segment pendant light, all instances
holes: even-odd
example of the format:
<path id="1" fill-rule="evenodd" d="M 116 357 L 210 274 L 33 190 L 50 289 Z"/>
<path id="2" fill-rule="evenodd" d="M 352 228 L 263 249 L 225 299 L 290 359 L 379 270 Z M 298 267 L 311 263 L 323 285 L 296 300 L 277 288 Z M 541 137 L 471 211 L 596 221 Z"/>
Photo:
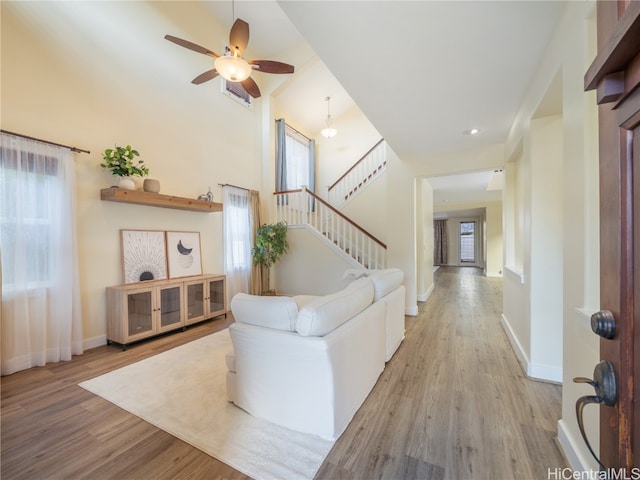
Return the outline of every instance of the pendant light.
<path id="1" fill-rule="evenodd" d="M 327 111 L 326 126 L 325 128 L 321 130 L 321 135 L 325 137 L 326 138 L 330 138 L 334 137 L 337 133 L 336 129 L 331 127 L 330 102 L 330 97 L 326 97 L 327 105 Z"/>

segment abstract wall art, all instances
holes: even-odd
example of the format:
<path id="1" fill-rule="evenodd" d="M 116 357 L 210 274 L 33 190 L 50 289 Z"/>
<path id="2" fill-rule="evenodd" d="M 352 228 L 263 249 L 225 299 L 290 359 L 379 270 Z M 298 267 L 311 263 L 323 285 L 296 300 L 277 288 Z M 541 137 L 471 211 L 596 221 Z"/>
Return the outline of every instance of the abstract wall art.
<path id="1" fill-rule="evenodd" d="M 122 263 L 124 283 L 132 283 L 152 280 L 167 279 L 167 259 L 166 254 L 165 231 L 121 230 L 122 259 Z"/>
<path id="2" fill-rule="evenodd" d="M 166 231 L 166 236 L 168 267 L 169 278 L 174 278 L 187 276 L 202 275 L 202 269 L 200 243 L 200 232 L 192 232 Z"/>

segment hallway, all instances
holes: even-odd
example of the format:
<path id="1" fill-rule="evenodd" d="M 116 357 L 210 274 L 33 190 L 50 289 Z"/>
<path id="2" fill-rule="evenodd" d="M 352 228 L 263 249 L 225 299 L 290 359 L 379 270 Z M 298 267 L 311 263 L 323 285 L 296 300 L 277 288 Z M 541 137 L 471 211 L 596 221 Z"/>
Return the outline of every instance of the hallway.
<path id="1" fill-rule="evenodd" d="M 318 473 L 317 479 L 351 478 L 422 479 L 548 479 L 548 470 L 567 466 L 555 442 L 557 424 L 561 411 L 561 386 L 531 380 L 525 377 L 500 324 L 502 305 L 502 279 L 482 277 L 480 270 L 472 267 L 441 267 L 434 273 L 435 289 L 427 302 L 420 304 L 420 314 L 415 317 L 406 317 L 406 339 L 387 366 L 374 389 L 344 434 L 337 442 Z"/>

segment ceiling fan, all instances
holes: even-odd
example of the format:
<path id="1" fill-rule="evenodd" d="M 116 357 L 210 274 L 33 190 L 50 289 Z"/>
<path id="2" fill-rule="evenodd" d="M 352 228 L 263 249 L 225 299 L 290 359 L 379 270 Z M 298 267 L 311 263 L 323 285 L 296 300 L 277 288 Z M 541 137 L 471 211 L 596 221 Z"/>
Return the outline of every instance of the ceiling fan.
<path id="1" fill-rule="evenodd" d="M 275 74 L 289 74 L 294 72 L 294 66 L 285 63 L 269 60 L 251 60 L 247 62 L 242 57 L 249 40 L 249 24 L 238 17 L 230 30 L 229 43 L 224 55 L 220 55 L 206 48 L 189 41 L 170 35 L 165 35 L 165 39 L 190 50 L 215 58 L 214 68 L 199 75 L 193 79 L 192 83 L 198 85 L 213 79 L 219 75 L 228 81 L 240 83 L 247 93 L 256 99 L 261 96 L 260 90 L 257 84 L 250 76 L 253 71 Z"/>

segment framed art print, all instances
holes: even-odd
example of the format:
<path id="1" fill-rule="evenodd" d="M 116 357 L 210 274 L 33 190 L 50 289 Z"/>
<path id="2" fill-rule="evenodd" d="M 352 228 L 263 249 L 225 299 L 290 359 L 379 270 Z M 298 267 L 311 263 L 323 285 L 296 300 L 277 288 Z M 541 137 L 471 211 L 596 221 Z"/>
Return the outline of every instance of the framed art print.
<path id="1" fill-rule="evenodd" d="M 165 235 L 163 231 L 121 230 L 122 263 L 124 283 L 132 283 L 152 280 L 167 279 L 167 265 Z"/>
<path id="2" fill-rule="evenodd" d="M 187 276 L 202 275 L 202 269 L 200 245 L 200 232 L 193 232 L 166 231 L 166 235 L 168 270 L 169 278 L 175 278 Z"/>

